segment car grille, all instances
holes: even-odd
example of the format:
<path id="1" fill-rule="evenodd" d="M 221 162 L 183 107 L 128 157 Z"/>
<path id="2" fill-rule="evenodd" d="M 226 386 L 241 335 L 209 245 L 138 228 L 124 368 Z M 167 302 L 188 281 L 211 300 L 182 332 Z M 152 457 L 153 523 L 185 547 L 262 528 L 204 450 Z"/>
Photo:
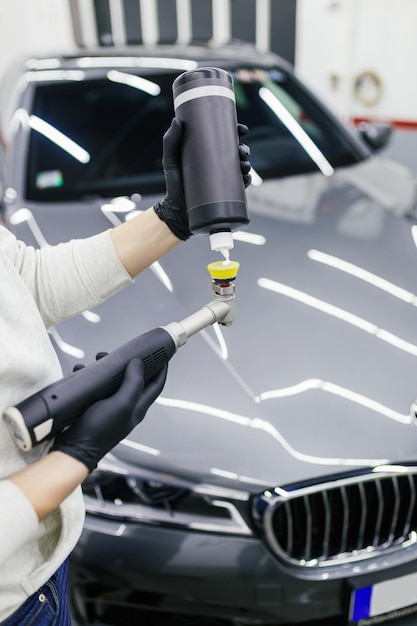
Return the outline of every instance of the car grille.
<path id="1" fill-rule="evenodd" d="M 261 516 L 267 542 L 276 555 L 294 565 L 311 568 L 335 565 L 370 558 L 409 546 L 417 541 L 417 467 L 388 466 L 368 474 L 333 480 L 323 484 L 288 490 L 278 489 L 264 493 L 257 506 L 258 512 L 263 509 Z"/>

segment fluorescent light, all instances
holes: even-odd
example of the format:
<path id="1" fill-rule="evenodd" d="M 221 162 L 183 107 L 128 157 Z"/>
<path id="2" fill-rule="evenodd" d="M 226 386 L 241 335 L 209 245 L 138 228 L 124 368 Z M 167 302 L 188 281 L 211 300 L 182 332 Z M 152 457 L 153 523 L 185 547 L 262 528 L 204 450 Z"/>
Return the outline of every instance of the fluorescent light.
<path id="1" fill-rule="evenodd" d="M 271 391 L 262 392 L 259 396 L 260 401 L 272 399 L 278 399 L 300 394 L 313 390 L 318 390 L 332 394 L 350 401 L 365 407 L 386 417 L 395 421 L 405 424 L 411 424 L 411 418 L 409 414 L 402 414 L 368 397 L 331 382 L 319 379 L 307 379 L 295 385 L 289 387 L 270 390 Z"/>
<path id="2" fill-rule="evenodd" d="M 125 196 L 119 196 L 112 199 L 110 203 L 105 203 L 101 205 L 101 209 L 103 213 L 113 212 L 114 213 L 130 213 L 136 207 L 136 203 L 127 197 Z"/>
<path id="3" fill-rule="evenodd" d="M 263 181 L 262 177 L 251 167 L 250 173 L 251 177 L 251 185 L 255 187 L 258 187 L 262 185 Z"/>
<path id="4" fill-rule="evenodd" d="M 110 81 L 129 86 L 147 93 L 152 96 L 156 96 L 160 94 L 161 90 L 160 86 L 153 82 L 146 79 L 142 77 L 127 73 L 114 70 L 112 70 L 107 73 L 107 77 Z"/>
<path id="5" fill-rule="evenodd" d="M 417 296 L 410 292 L 360 267 L 343 260 L 337 257 L 312 249 L 307 254 L 310 259 L 332 267 L 349 274 L 374 286 L 386 292 L 395 297 L 415 306 L 417 306 Z"/>
<path id="6" fill-rule="evenodd" d="M 259 94 L 261 98 L 282 122 L 314 162 L 324 175 L 330 176 L 334 173 L 334 169 L 308 135 L 275 95 L 267 87 L 260 87 Z"/>
<path id="7" fill-rule="evenodd" d="M 197 62 L 186 59 L 164 58 L 142 57 L 119 57 L 115 56 L 103 57 L 90 57 L 86 56 L 77 60 L 77 65 L 82 68 L 109 67 L 134 67 L 153 68 L 187 70 L 195 69 L 197 66 Z"/>
<path id="8" fill-rule="evenodd" d="M 61 351 L 77 359 L 83 359 L 85 356 L 85 352 L 80 348 L 68 343 L 63 340 L 55 327 L 51 327 L 48 331 L 54 340 Z"/>
<path id="9" fill-rule="evenodd" d="M 227 360 L 229 355 L 228 354 L 228 350 L 227 345 L 219 325 L 220 324 L 216 323 L 212 325 L 212 327 L 213 331 L 218 341 L 220 350 L 220 355 L 223 360 Z"/>
<path id="10" fill-rule="evenodd" d="M 18 225 L 26 222 L 33 236 L 40 247 L 47 247 L 48 244 L 37 222 L 34 217 L 32 212 L 27 208 L 23 207 L 15 211 L 10 217 L 10 223 L 13 225 Z"/>
<path id="11" fill-rule="evenodd" d="M 264 236 L 244 231 L 235 231 L 233 234 L 233 238 L 234 240 L 243 242 L 258 246 L 262 246 L 266 244 L 266 239 Z"/>
<path id="12" fill-rule="evenodd" d="M 160 450 L 126 439 L 122 439 L 124 440 L 121 440 L 119 445 L 124 445 L 124 446 L 132 448 L 141 452 L 155 456 L 159 456 L 160 454 Z"/>
<path id="13" fill-rule="evenodd" d="M 261 287 L 291 298 L 352 325 L 392 345 L 397 348 L 413 355 L 417 357 L 417 345 L 410 343 L 364 319 L 336 306 L 287 285 L 265 278 L 259 278 L 257 284 Z"/>
<path id="14" fill-rule="evenodd" d="M 24 74 L 24 78 L 28 81 L 32 82 L 39 81 L 80 81 L 84 80 L 85 76 L 85 72 L 78 70 L 42 70 L 38 71 L 29 71 Z"/>
<path id="15" fill-rule="evenodd" d="M 281 455 L 283 450 L 292 457 L 304 462 L 320 465 L 359 466 L 367 465 L 371 466 L 380 465 L 386 463 L 388 459 L 377 459 L 334 457 L 324 457 L 311 455 L 295 449 L 276 427 L 266 420 L 237 414 L 221 409 L 212 406 L 174 398 L 170 398 L 159 396 L 155 402 L 159 405 L 173 408 L 181 411 L 181 416 L 186 420 L 186 412 L 188 411 L 233 423 L 238 428 L 240 427 L 251 428 L 258 431 L 262 431 L 267 438 L 271 438 L 276 441 L 278 445 L 277 450 Z M 191 419 L 195 420 L 194 415 Z"/>
<path id="16" fill-rule="evenodd" d="M 32 129 L 41 134 L 66 152 L 75 159 L 84 164 L 88 163 L 90 160 L 90 154 L 84 149 L 56 128 L 44 120 L 32 114 L 29 118 L 29 124 Z"/>
<path id="17" fill-rule="evenodd" d="M 26 60 L 26 67 L 29 69 L 38 69 L 36 70 L 45 69 L 55 69 L 61 67 L 61 63 L 60 58 L 57 57 L 53 58 L 41 59 L 33 58 Z"/>

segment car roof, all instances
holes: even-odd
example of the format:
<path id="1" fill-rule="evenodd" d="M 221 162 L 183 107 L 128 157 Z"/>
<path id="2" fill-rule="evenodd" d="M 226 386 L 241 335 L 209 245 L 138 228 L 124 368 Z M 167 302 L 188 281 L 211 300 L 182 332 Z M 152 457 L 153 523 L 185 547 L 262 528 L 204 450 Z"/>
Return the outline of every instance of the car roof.
<path id="1" fill-rule="evenodd" d="M 110 59 L 114 61 L 117 57 L 122 61 L 137 57 L 148 58 L 155 57 L 159 58 L 191 60 L 200 65 L 210 64 L 218 66 L 226 65 L 230 67 L 240 67 L 248 65 L 254 65 L 265 68 L 278 65 L 289 71 L 293 71 L 293 66 L 284 59 L 272 52 L 262 51 L 251 45 L 244 42 L 235 42 L 220 46 L 212 46 L 204 44 L 183 45 L 179 44 L 169 45 L 160 44 L 141 46 L 128 46 L 96 47 L 77 49 L 71 53 L 43 56 L 34 56 L 24 59 L 22 69 L 31 71 L 44 70 L 49 65 L 63 69 L 75 69 L 79 67 L 79 61 L 83 58 L 83 69 L 88 68 L 88 59 L 91 59 L 91 68 L 97 67 L 96 63 L 98 59 Z"/>

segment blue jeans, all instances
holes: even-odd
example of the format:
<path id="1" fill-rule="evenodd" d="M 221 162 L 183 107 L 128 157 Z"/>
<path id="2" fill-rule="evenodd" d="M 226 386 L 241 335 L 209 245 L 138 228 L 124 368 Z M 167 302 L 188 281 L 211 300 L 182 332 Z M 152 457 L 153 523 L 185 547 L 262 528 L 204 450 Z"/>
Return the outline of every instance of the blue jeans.
<path id="1" fill-rule="evenodd" d="M 0 626 L 71 626 L 71 621 L 68 604 L 67 586 L 68 584 L 68 560 L 66 560 L 52 577 L 35 593 L 28 598 L 21 607 L 14 612 L 9 618 L 2 622 Z"/>

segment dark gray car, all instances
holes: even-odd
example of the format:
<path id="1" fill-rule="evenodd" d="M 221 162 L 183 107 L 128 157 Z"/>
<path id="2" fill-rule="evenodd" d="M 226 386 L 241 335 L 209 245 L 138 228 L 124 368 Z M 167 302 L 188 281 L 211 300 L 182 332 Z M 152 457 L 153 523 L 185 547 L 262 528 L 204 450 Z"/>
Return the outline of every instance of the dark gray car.
<path id="1" fill-rule="evenodd" d="M 84 485 L 87 514 L 84 531 L 72 559 L 71 591 L 74 613 L 81 623 L 98 619 L 109 623 L 140 606 L 178 614 L 209 615 L 247 624 L 311 622 L 337 617 L 366 625 L 417 605 L 417 431 L 413 406 L 417 393 L 417 316 L 416 181 L 406 169 L 374 152 L 388 139 L 384 128 L 368 127 L 361 133 L 342 124 L 296 77 L 282 59 L 241 46 L 220 49 L 161 46 L 143 49 L 86 51 L 66 57 L 29 60 L 19 73 L 16 90 L 9 76 L 2 101 L 5 148 L 2 178 L 2 206 L 7 225 L 24 241 L 39 246 L 97 233 L 152 205 L 164 192 L 161 159 L 162 136 L 173 116 L 172 83 L 180 73 L 198 66 L 222 67 L 233 75 L 239 122 L 248 124 L 254 182 L 247 191 L 250 225 L 236 234 L 232 258 L 242 264 L 236 282 L 236 321 L 229 327 L 214 325 L 190 339 L 171 360 L 166 388 L 141 425 L 106 457 Z M 135 283 L 102 305 L 52 329 L 51 336 L 66 374 L 77 362 L 91 362 L 98 351 L 110 351 L 142 332 L 186 317 L 213 299 L 207 264 L 217 259 L 204 236 L 194 236 L 137 278 Z"/>

